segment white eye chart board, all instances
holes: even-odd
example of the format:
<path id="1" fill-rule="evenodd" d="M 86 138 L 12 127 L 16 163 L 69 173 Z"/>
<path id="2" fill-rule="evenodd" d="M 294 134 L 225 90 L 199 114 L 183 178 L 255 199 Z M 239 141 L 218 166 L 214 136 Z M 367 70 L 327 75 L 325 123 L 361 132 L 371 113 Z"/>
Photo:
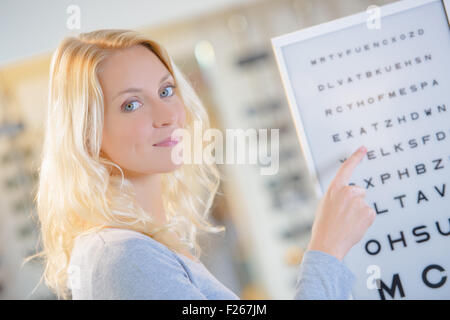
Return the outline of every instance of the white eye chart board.
<path id="1" fill-rule="evenodd" d="M 449 25 L 450 0 L 405 0 L 273 38 L 272 45 L 302 150 L 319 196 L 324 195 L 342 162 L 363 144 L 369 150 L 354 172 L 350 183 L 366 188 L 366 202 L 377 211 L 376 219 L 364 236 L 349 252 L 343 261 L 356 276 L 351 299 L 450 299 L 450 32 Z"/>

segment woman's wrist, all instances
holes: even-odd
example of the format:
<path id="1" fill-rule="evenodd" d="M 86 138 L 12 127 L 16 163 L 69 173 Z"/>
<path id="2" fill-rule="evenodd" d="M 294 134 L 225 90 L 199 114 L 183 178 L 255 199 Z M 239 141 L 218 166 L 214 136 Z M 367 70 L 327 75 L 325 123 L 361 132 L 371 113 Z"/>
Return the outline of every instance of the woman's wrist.
<path id="1" fill-rule="evenodd" d="M 307 250 L 321 251 L 322 252 L 326 253 L 335 257 L 340 261 L 342 262 L 344 255 L 343 255 L 337 251 L 339 250 L 332 249 L 327 246 L 322 245 L 312 242 L 310 242 L 309 247 L 308 245 Z"/>

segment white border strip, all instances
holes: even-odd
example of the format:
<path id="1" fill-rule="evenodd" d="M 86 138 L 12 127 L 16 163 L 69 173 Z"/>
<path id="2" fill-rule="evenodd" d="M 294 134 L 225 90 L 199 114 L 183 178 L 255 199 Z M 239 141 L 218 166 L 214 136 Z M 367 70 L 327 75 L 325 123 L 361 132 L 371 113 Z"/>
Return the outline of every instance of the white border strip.
<path id="1" fill-rule="evenodd" d="M 442 1 L 446 15 L 449 26 L 450 29 L 450 0 L 442 0 Z"/>

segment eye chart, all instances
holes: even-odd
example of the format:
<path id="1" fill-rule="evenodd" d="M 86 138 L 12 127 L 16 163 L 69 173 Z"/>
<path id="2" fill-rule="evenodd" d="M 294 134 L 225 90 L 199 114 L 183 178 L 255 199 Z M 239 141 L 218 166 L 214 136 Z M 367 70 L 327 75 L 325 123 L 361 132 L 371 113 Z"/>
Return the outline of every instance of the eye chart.
<path id="1" fill-rule="evenodd" d="M 450 299 L 450 44 L 449 24 L 450 0 L 408 0 L 394 3 L 274 38 L 272 45 L 302 149 L 312 176 L 315 180 L 318 195 L 323 196 L 342 163 L 361 145 L 365 145 L 369 151 L 353 173 L 351 183 L 366 188 L 365 201 L 378 212 L 375 221 L 358 244 L 351 249 L 344 259 L 344 263 L 350 268 L 357 278 L 352 294 L 353 299 Z"/>

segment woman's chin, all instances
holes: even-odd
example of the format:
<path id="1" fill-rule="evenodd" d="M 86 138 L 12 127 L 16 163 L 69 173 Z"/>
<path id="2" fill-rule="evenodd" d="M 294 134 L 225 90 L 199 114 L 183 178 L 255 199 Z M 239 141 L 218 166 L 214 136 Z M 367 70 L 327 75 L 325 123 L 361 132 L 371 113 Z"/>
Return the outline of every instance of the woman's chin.
<path id="1" fill-rule="evenodd" d="M 167 163 L 167 164 L 159 168 L 161 169 L 157 170 L 162 173 L 166 173 L 170 172 L 175 171 L 180 168 L 183 164 L 183 163 L 178 164 L 174 164 L 172 161 L 171 163 Z"/>

